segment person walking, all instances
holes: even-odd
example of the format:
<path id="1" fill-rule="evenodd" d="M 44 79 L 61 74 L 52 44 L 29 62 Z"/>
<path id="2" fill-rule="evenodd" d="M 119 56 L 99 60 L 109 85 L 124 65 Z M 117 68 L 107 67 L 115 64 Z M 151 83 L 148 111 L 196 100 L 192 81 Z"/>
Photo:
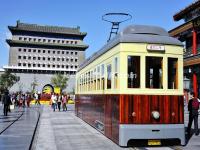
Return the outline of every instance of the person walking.
<path id="1" fill-rule="evenodd" d="M 200 104 L 198 99 L 194 94 L 194 92 L 191 93 L 192 98 L 190 99 L 188 104 L 189 118 L 188 126 L 187 131 L 189 136 L 190 135 L 192 123 L 194 119 L 194 123 L 195 135 L 199 135 L 198 124 L 198 112 L 199 106 Z"/>
<path id="2" fill-rule="evenodd" d="M 62 99 L 62 101 L 63 111 L 67 111 L 67 95 L 65 94 Z"/>
<path id="3" fill-rule="evenodd" d="M 10 92 L 6 91 L 3 97 L 4 110 L 3 108 L 4 117 L 5 116 L 7 116 L 7 112 L 8 114 L 9 107 L 11 103 L 11 99 L 9 95 L 9 93 Z"/>
<path id="4" fill-rule="evenodd" d="M 58 99 L 57 101 L 58 107 L 59 112 L 61 108 L 62 96 L 62 95 L 58 95 Z"/>
<path id="5" fill-rule="evenodd" d="M 51 101 L 53 110 L 55 112 L 56 103 L 56 99 L 57 99 L 56 95 L 53 93 L 51 97 Z"/>

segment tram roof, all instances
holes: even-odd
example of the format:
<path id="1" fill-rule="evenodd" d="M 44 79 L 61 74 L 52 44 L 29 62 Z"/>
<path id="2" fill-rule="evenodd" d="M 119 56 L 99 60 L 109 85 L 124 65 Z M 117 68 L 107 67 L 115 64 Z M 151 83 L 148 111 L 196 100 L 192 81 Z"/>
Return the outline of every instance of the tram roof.
<path id="1" fill-rule="evenodd" d="M 183 45 L 180 41 L 175 38 L 171 37 L 170 36 L 166 30 L 160 27 L 155 26 L 139 25 L 130 25 L 127 27 L 119 33 L 105 45 L 98 51 L 84 61 L 80 66 L 79 71 L 81 70 L 92 62 L 99 57 L 108 51 L 113 47 L 120 43 L 142 43 L 159 44 L 172 45 L 183 46 Z"/>

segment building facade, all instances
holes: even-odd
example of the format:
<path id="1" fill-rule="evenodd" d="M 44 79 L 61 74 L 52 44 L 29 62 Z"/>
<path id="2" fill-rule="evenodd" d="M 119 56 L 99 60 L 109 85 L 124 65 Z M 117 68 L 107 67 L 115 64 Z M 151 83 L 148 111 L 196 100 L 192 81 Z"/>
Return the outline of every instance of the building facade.
<path id="1" fill-rule="evenodd" d="M 9 61 L 8 66 L 2 67 L 6 70 L 9 70 L 19 76 L 20 76 L 20 81 L 14 85 L 11 89 L 11 91 L 30 91 L 32 82 L 37 82 L 37 90 L 41 91 L 44 86 L 51 83 L 51 77 L 56 74 L 61 73 L 69 76 L 68 86 L 69 87 L 65 90 L 69 92 L 73 90 L 75 82 L 75 74 L 80 65 L 85 59 L 85 51 L 88 47 L 88 45 L 84 44 L 83 40 L 88 33 L 80 32 L 80 27 L 72 28 L 67 27 L 49 26 L 45 26 L 33 24 L 22 23 L 18 21 L 16 26 L 8 26 L 8 28 L 12 34 L 12 38 L 6 40 L 10 47 L 9 56 Z"/>
<path id="2" fill-rule="evenodd" d="M 188 91 L 193 91 L 198 97 L 200 94 L 200 1 L 198 0 L 188 6 L 174 15 L 173 17 L 175 21 L 184 20 L 184 23 L 177 27 L 169 31 L 170 35 L 177 38 L 181 41 L 185 43 L 184 64 L 184 85 L 185 85 L 184 89 Z"/>

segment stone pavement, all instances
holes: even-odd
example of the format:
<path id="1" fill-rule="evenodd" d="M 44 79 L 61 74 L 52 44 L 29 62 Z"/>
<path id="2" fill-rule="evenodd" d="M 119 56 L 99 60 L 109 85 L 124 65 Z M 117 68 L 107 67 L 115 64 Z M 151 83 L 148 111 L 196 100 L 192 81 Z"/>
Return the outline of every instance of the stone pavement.
<path id="1" fill-rule="evenodd" d="M 16 108 L 13 112 L 9 113 L 7 117 L 4 117 L 1 113 L 0 131 L 1 129 L 0 140 L 0 150 L 28 150 L 31 146 L 34 135 L 39 117 L 39 112 L 40 108 L 33 107 L 31 108 L 19 108 L 21 109 Z M 0 109 L 0 110 L 2 114 L 2 109 Z"/>
<path id="2" fill-rule="evenodd" d="M 57 112 L 53 112 L 51 108 L 48 106 L 44 107 L 43 112 L 41 116 L 39 126 L 36 135 L 33 148 L 35 150 L 126 150 L 130 148 L 122 148 L 117 145 L 104 136 L 99 132 L 83 121 L 74 115 L 74 111 L 61 112 L 55 111 Z M 73 110 L 73 106 L 71 106 L 71 110 Z"/>

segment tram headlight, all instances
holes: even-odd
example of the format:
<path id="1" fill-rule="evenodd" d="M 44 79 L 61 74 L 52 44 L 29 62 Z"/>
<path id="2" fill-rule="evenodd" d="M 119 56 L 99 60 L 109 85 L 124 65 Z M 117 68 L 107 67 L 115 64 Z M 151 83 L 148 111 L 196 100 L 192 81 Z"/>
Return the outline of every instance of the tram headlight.
<path id="1" fill-rule="evenodd" d="M 160 113 L 157 111 L 152 111 L 152 117 L 155 119 L 159 119 L 160 117 Z"/>

